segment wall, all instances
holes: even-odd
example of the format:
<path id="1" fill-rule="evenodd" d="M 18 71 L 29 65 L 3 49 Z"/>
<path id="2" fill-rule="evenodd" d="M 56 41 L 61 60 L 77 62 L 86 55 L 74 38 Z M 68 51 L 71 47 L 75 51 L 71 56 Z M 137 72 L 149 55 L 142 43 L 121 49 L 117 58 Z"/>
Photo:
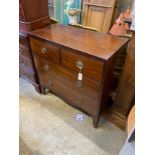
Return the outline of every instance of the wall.
<path id="1" fill-rule="evenodd" d="M 67 5 L 66 4 L 67 0 L 56 0 L 55 3 L 55 10 L 56 8 L 55 13 L 55 18 L 62 24 L 67 25 L 69 23 L 68 18 L 66 14 L 67 13 L 64 13 L 65 8 L 66 10 Z M 81 7 L 81 0 L 74 0 L 74 2 L 71 7 L 72 8 L 76 8 L 80 9 Z"/>
<path id="2" fill-rule="evenodd" d="M 51 4 L 53 5 L 48 7 L 50 8 L 48 9 L 53 9 L 49 11 L 51 15 L 51 17 L 52 17 L 58 20 L 59 22 L 60 23 L 66 25 L 68 24 L 68 18 L 66 14 L 64 12 L 65 8 L 66 10 L 66 6 L 65 4 L 67 0 L 48 0 L 50 5 Z M 132 2 L 135 0 L 116 0 L 115 8 L 113 16 L 112 23 L 113 24 L 116 19 L 117 19 L 121 12 L 125 11 L 127 7 L 132 5 Z M 82 0 L 74 0 L 74 5 L 73 3 L 72 8 L 81 8 L 81 4 Z M 54 1 L 54 6 L 53 4 Z"/>

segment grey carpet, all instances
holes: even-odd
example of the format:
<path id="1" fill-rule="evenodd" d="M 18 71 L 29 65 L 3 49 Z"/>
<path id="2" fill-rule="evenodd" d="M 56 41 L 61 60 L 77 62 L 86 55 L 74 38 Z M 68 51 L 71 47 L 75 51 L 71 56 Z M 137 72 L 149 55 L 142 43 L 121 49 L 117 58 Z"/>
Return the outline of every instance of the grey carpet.
<path id="1" fill-rule="evenodd" d="M 91 117 L 72 107 L 67 104 L 62 100 L 53 94 L 41 95 L 35 92 L 33 86 L 26 81 L 22 79 L 20 79 L 20 126 L 20 155 L 118 155 L 124 142 L 125 142 L 126 136 L 125 132 L 116 127 L 116 126 L 105 120 L 101 120 L 99 127 L 96 129 L 93 128 L 92 121 Z M 77 114 L 84 114 L 84 119 L 82 122 L 78 122 L 75 118 Z"/>

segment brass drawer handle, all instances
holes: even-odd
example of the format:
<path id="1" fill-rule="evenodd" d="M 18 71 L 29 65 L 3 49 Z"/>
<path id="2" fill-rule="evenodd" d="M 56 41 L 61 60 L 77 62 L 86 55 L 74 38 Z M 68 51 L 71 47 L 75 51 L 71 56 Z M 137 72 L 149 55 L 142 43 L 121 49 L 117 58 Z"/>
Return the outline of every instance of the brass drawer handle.
<path id="1" fill-rule="evenodd" d="M 41 48 L 41 53 L 46 54 L 47 53 L 47 49 L 45 48 Z"/>
<path id="2" fill-rule="evenodd" d="M 50 86 L 54 86 L 53 85 L 52 81 L 48 81 L 48 85 Z"/>
<path id="3" fill-rule="evenodd" d="M 48 88 L 44 88 L 45 95 L 46 94 L 50 92 L 50 87 L 54 85 L 53 84 L 52 81 L 48 81 L 47 86 L 46 87 Z"/>
<path id="4" fill-rule="evenodd" d="M 43 89 L 45 90 L 45 93 L 49 93 L 50 90 L 47 88 Z"/>
<path id="5" fill-rule="evenodd" d="M 79 87 L 83 87 L 83 82 L 81 80 L 77 80 L 75 83 L 76 86 Z"/>
<path id="6" fill-rule="evenodd" d="M 76 67 L 80 69 L 80 72 L 84 67 L 84 66 L 83 62 L 79 61 L 78 61 L 74 64 L 76 64 Z"/>
<path id="7" fill-rule="evenodd" d="M 77 97 L 76 99 L 76 103 L 81 104 L 81 103 L 83 100 L 81 97 Z"/>
<path id="8" fill-rule="evenodd" d="M 50 65 L 45 64 L 44 66 L 44 70 L 47 71 L 48 71 L 50 67 L 48 66 Z"/>

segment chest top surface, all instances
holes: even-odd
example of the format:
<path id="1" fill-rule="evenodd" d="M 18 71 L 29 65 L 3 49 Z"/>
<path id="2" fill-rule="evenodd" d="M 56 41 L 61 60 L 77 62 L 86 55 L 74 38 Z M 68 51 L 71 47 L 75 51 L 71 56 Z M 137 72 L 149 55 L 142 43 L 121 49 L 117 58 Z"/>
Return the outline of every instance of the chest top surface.
<path id="1" fill-rule="evenodd" d="M 112 36 L 111 35 L 98 32 L 94 32 L 92 31 L 79 28 L 72 27 L 70 26 L 66 26 L 59 24 L 55 24 L 30 32 L 29 33 L 30 36 L 38 37 L 47 41 L 56 43 L 56 44 L 73 49 L 74 50 L 80 51 L 81 53 L 89 55 L 94 57 L 102 61 L 103 60 L 107 60 L 113 55 L 124 45 L 129 41 L 127 40 L 129 39 Z"/>

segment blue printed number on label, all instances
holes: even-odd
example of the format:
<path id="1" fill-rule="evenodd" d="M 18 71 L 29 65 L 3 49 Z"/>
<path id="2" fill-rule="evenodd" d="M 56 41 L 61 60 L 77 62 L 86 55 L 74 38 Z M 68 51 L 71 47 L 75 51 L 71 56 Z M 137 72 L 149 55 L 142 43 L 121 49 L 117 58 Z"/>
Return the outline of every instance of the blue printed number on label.
<path id="1" fill-rule="evenodd" d="M 79 121 L 83 121 L 84 117 L 82 114 L 77 114 L 76 116 L 76 120 Z"/>

